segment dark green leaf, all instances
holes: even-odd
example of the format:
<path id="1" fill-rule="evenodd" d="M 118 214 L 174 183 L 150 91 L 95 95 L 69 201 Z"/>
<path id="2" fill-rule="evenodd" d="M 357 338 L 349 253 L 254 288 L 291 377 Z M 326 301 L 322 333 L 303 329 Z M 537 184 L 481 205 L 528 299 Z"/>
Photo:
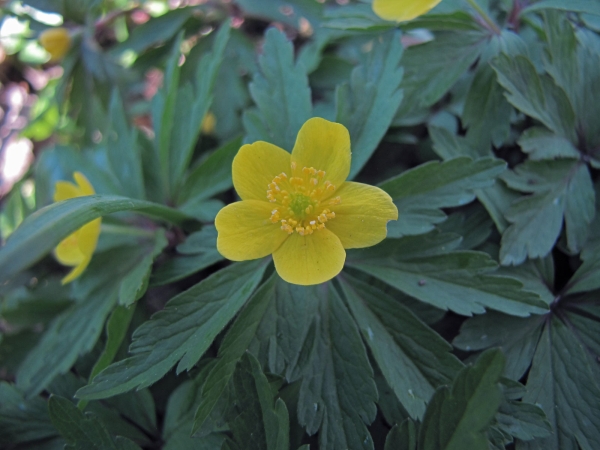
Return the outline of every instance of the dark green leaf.
<path id="1" fill-rule="evenodd" d="M 377 147 L 390 125 L 402 100 L 403 96 L 400 86 L 404 70 L 399 65 L 404 51 L 400 40 L 400 33 L 396 31 L 382 34 L 372 42 L 373 47 L 363 64 L 355 68 L 352 72 L 349 83 L 341 85 L 336 92 L 336 121 L 345 125 L 350 132 L 352 149 L 352 164 L 349 178 L 354 177 L 363 167 Z"/>
<path id="2" fill-rule="evenodd" d="M 176 255 L 160 265 L 152 274 L 150 281 L 150 286 L 162 286 L 185 278 L 209 267 L 225 259 L 217 250 L 215 246 L 213 248 L 202 253 L 190 255 Z"/>
<path id="3" fill-rule="evenodd" d="M 299 421 L 311 435 L 319 431 L 319 447 L 335 450 L 349 449 L 373 449 L 373 440 L 366 426 L 375 420 L 377 392 L 368 358 L 358 330 L 351 316 L 331 284 L 331 283 L 319 285 L 319 317 L 314 323 L 314 331 L 315 335 L 309 350 L 307 365 L 303 374 L 298 409 Z"/>
<path id="4" fill-rule="evenodd" d="M 500 430 L 522 441 L 529 441 L 538 438 L 544 438 L 552 435 L 552 428 L 546 417 L 545 413 L 539 406 L 528 403 L 513 401 L 506 401 L 501 405 L 496 418 Z"/>
<path id="5" fill-rule="evenodd" d="M 571 158 L 578 159 L 580 154 L 576 147 L 568 140 L 551 132 L 546 129 L 538 127 L 533 127 L 526 130 L 522 135 L 518 142 L 524 152 L 529 154 L 530 160 L 539 160 L 561 158 Z"/>
<path id="6" fill-rule="evenodd" d="M 512 172 L 507 173 L 503 178 L 511 188 L 534 194 L 516 200 L 506 213 L 506 217 L 512 224 L 503 235 L 499 261 L 505 265 L 522 263 L 527 257 L 532 258 L 544 257 L 552 250 L 562 228 L 564 216 L 568 246 L 571 251 L 578 252 L 586 241 L 590 224 L 595 214 L 595 195 L 588 167 L 578 161 L 568 160 L 529 161 L 520 165 Z"/>
<path id="7" fill-rule="evenodd" d="M 566 3 L 560 0 L 542 0 L 531 5 L 524 9 L 521 13 L 522 14 L 545 9 L 557 9 L 567 11 L 581 12 L 591 14 L 600 15 L 600 5 L 594 0 L 571 0 Z"/>
<path id="8" fill-rule="evenodd" d="M 342 277 L 342 287 L 349 306 L 362 334 L 386 380 L 408 413 L 415 419 L 422 418 L 428 401 L 438 386 L 450 382 L 463 365 L 450 353 L 452 348 L 447 342 L 421 321 L 408 309 L 384 293 L 352 278 Z"/>
<path id="9" fill-rule="evenodd" d="M 431 162 L 423 164 L 381 184 L 381 188 L 390 194 L 401 213 L 398 221 L 388 223 L 388 237 L 398 237 L 409 235 L 423 234 L 432 230 L 436 224 L 444 221 L 447 217 L 440 208 L 461 206 L 471 202 L 475 199 L 475 190 L 491 185 L 497 176 L 505 170 L 506 164 L 501 160 L 489 158 L 478 159 L 474 161 L 465 157 L 458 157 L 445 162 Z"/>
<path id="10" fill-rule="evenodd" d="M 514 278 L 501 276 L 494 274 L 498 267 L 497 263 L 487 254 L 473 251 L 452 251 L 458 243 L 453 235 L 439 235 L 434 234 L 391 240 L 377 246 L 348 253 L 347 264 L 371 275 L 413 297 L 442 309 L 449 309 L 457 313 L 465 315 L 480 314 L 484 312 L 486 307 L 517 316 L 527 316 L 533 312 L 544 312 L 546 305 L 537 294 L 523 290 L 523 284 Z"/>
<path id="11" fill-rule="evenodd" d="M 216 336 L 244 304 L 261 280 L 266 264 L 263 259 L 251 262 L 239 263 L 217 272 L 193 287 L 171 299 L 165 308 L 135 331 L 130 349 L 133 356 L 111 365 L 97 376 L 92 383 L 76 392 L 79 398 L 90 400 L 109 397 L 135 388 L 139 389 L 150 385 L 159 380 L 178 362 L 177 371 L 190 370 L 197 362 L 211 344 Z"/>
<path id="12" fill-rule="evenodd" d="M 501 392 L 498 384 L 504 368 L 504 358 L 501 352 L 497 350 L 490 350 L 481 355 L 473 366 L 466 367 L 462 370 L 454 381 L 451 388 L 445 387 L 439 388 L 429 404 L 419 434 L 419 450 L 488 450 L 488 443 L 485 433 L 501 402 Z"/>
<path id="13" fill-rule="evenodd" d="M 179 224 L 189 220 L 188 216 L 170 208 L 149 202 L 116 196 L 106 196 L 95 195 L 71 199 L 56 203 L 43 208 L 29 216 L 10 237 L 5 245 L 0 251 L 0 281 L 5 281 L 15 274 L 36 262 L 57 245 L 66 237 L 87 223 L 99 217 L 121 211 L 135 211 Z"/>
<path id="14" fill-rule="evenodd" d="M 252 142 L 262 140 L 269 142 L 291 152 L 294 145 L 297 134 L 304 122 L 310 118 L 312 114 L 311 94 L 305 69 L 300 65 L 294 63 L 294 56 L 293 47 L 282 32 L 276 29 L 272 28 L 266 31 L 263 53 L 259 59 L 260 71 L 256 73 L 250 86 L 250 92 L 260 112 L 260 116 L 249 116 L 247 112 L 244 116 L 244 125 L 247 131 L 246 142 Z M 250 126 L 251 123 L 260 127 L 260 133 L 255 126 Z"/>
<path id="15" fill-rule="evenodd" d="M 67 442 L 66 450 L 141 450 L 137 445 L 125 438 L 113 438 L 99 419 L 91 413 L 85 415 L 70 401 L 64 398 L 54 395 L 49 398 L 48 407 L 51 421 Z"/>
<path id="16" fill-rule="evenodd" d="M 417 450 L 417 433 L 415 425 L 411 419 L 408 419 L 403 422 L 394 426 L 389 433 L 386 438 L 385 446 L 384 450 Z"/>

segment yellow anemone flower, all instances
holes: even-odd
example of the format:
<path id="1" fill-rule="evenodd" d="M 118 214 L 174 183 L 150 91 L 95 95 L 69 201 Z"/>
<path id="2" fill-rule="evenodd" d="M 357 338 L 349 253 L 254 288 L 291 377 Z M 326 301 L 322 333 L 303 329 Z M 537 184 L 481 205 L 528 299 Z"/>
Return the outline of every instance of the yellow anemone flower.
<path id="1" fill-rule="evenodd" d="M 74 269 L 62 280 L 62 284 L 69 283 L 81 275 L 88 265 L 96 248 L 98 239 L 100 233 L 101 219 L 99 218 L 88 223 L 70 235 L 58 244 L 54 251 L 56 259 L 62 264 L 68 266 L 74 266 Z M 73 176 L 76 184 L 65 181 L 58 181 L 55 186 L 54 201 L 56 202 L 77 197 L 86 196 L 95 194 L 94 188 L 84 175 L 79 172 L 74 172 Z"/>
<path id="2" fill-rule="evenodd" d="M 401 22 L 405 21 L 409 21 L 417 17 L 426 13 L 441 2 L 441 0 L 373 0 L 373 10 L 378 16 L 386 20 Z"/>
<path id="3" fill-rule="evenodd" d="M 50 55 L 50 61 L 54 62 L 63 58 L 69 50 L 71 43 L 71 38 L 68 30 L 59 26 L 58 28 L 54 28 L 48 29 L 42 32 L 39 37 L 39 41 L 42 46 Z"/>
<path id="4" fill-rule="evenodd" d="M 291 155 L 277 146 L 261 141 L 242 146 L 233 161 L 232 172 L 234 186 L 242 201 L 229 204 L 218 212 L 215 223 L 218 232 L 217 247 L 220 253 L 228 259 L 236 261 L 256 259 L 272 254 L 277 272 L 286 282 L 302 285 L 310 285 L 322 283 L 336 276 L 343 268 L 346 254 L 345 249 L 368 247 L 380 242 L 387 236 L 387 221 L 398 219 L 398 212 L 389 195 L 379 188 L 346 180 L 350 172 L 351 154 L 349 133 L 343 125 L 318 118 L 311 118 L 303 125 L 299 132 Z"/>

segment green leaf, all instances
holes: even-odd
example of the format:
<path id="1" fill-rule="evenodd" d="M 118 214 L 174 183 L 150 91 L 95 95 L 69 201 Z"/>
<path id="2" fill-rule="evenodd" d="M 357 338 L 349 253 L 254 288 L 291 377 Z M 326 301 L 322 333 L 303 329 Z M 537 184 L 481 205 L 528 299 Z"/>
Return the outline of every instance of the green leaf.
<path id="1" fill-rule="evenodd" d="M 320 18 L 322 14 L 323 6 L 318 2 L 311 0 L 294 0 L 292 3 L 284 0 L 237 0 L 245 14 L 269 21 L 284 23 L 298 30 L 301 25 L 301 19 L 304 18 L 308 20 L 314 28 L 318 28 Z"/>
<path id="2" fill-rule="evenodd" d="M 45 400 L 39 397 L 35 397 L 30 399 L 25 399 L 21 392 L 15 386 L 4 381 L 0 381 L 0 444 L 8 448 L 12 445 L 49 438 L 58 435 L 49 418 L 47 411 L 47 405 Z"/>
<path id="3" fill-rule="evenodd" d="M 527 318 L 517 318 L 494 312 L 489 312 L 484 315 L 471 318 L 461 325 L 460 334 L 453 340 L 453 345 L 463 351 L 479 351 L 493 347 L 499 347 L 506 356 L 506 365 L 505 374 L 512 379 L 520 379 L 525 373 L 531 364 L 538 341 L 543 329 L 543 316 L 534 316 Z M 510 333 L 505 332 L 510 329 Z"/>
<path id="4" fill-rule="evenodd" d="M 341 284 L 348 304 L 362 334 L 386 380 L 410 416 L 415 419 L 422 418 L 429 400 L 438 386 L 449 383 L 463 366 L 451 353 L 452 347 L 441 337 L 421 321 L 408 309 L 383 292 L 355 279 L 343 276 Z"/>
<path id="5" fill-rule="evenodd" d="M 264 259 L 250 262 L 238 263 L 217 272 L 191 288 L 170 300 L 164 310 L 160 311 L 135 331 L 130 349 L 133 356 L 113 364 L 99 374 L 91 384 L 79 390 L 76 394 L 78 398 L 90 400 L 109 397 L 135 388 L 140 389 L 148 386 L 159 380 L 178 362 L 177 371 L 190 370 L 209 347 L 216 336 L 239 310 L 250 296 L 261 280 L 266 264 Z"/>
<path id="6" fill-rule="evenodd" d="M 571 278 L 568 284 L 565 288 L 565 294 L 571 294 L 591 291 L 600 288 L 600 215 L 597 214 L 595 221 L 591 224 L 594 233 L 586 243 L 581 255 L 583 263 Z"/>
<path id="7" fill-rule="evenodd" d="M 216 34 L 212 51 L 205 54 L 197 64 L 193 82 L 187 81 L 181 86 L 176 89 L 176 100 L 173 111 L 173 118 L 168 151 L 170 188 L 175 196 L 183 176 L 191 160 L 196 142 L 201 129 L 201 123 L 208 112 L 213 100 L 213 90 L 216 82 L 217 74 L 223 58 L 226 45 L 229 39 L 231 28 L 229 22 L 224 22 Z"/>
<path id="8" fill-rule="evenodd" d="M 225 259 L 217 250 L 215 247 L 203 253 L 191 255 L 177 255 L 171 258 L 159 266 L 152 274 L 150 281 L 150 286 L 163 286 L 173 282 L 181 280 L 188 277 L 217 263 Z"/>
<path id="9" fill-rule="evenodd" d="M 371 5 L 365 4 L 350 4 L 346 6 L 333 8 L 326 10 L 324 16 L 323 27 L 341 30 L 366 31 L 374 32 L 387 30 L 394 27 L 393 23 L 383 20 L 374 13 Z"/>
<path id="10" fill-rule="evenodd" d="M 340 85 L 336 92 L 336 121 L 345 125 L 350 132 L 352 149 L 352 164 L 349 177 L 353 178 L 362 168 L 370 158 L 388 129 L 402 101 L 403 94 L 400 89 L 403 73 L 400 63 L 403 53 L 403 48 L 400 39 L 400 31 L 384 33 L 372 41 L 372 49 L 363 63 L 352 71 L 349 83 Z"/>
<path id="11" fill-rule="evenodd" d="M 232 162 L 241 145 L 241 138 L 235 138 L 219 148 L 212 153 L 191 171 L 180 191 L 179 203 L 184 210 L 188 204 L 211 198 L 214 195 L 229 189 L 232 187 Z"/>
<path id="12" fill-rule="evenodd" d="M 573 143 L 577 142 L 575 131 L 575 115 L 572 106 L 563 89 L 557 86 L 548 74 L 538 75 L 534 65 L 526 56 L 518 55 L 512 57 L 502 54 L 497 57 L 492 65 L 498 75 L 498 81 L 507 91 L 506 97 L 510 103 L 525 114 L 538 120 L 558 135 L 567 139 Z"/>
<path id="13" fill-rule="evenodd" d="M 64 398 L 54 395 L 49 398 L 48 407 L 51 421 L 67 442 L 65 449 L 70 450 L 139 450 L 141 449 L 131 441 L 125 438 L 113 438 L 103 424 L 97 417 L 90 413 L 85 415 L 70 401 Z"/>
<path id="14" fill-rule="evenodd" d="M 467 130 L 467 138 L 479 148 L 489 148 L 490 144 L 498 148 L 508 139 L 510 130 L 511 107 L 504 97 L 502 87 L 496 82 L 496 75 L 490 65 L 483 65 L 477 70 L 467 96 L 462 114 L 462 121 Z"/>
<path id="15" fill-rule="evenodd" d="M 521 136 L 518 142 L 524 152 L 529 154 L 529 160 L 540 160 L 560 158 L 571 158 L 576 159 L 580 158 L 580 154 L 576 147 L 568 140 L 551 132 L 546 129 L 539 127 L 533 127 L 526 130 Z"/>
<path id="16" fill-rule="evenodd" d="M 498 423 L 498 428 L 503 432 L 523 441 L 530 441 L 537 438 L 544 438 L 550 436 L 553 432 L 552 427 L 546 417 L 545 413 L 539 406 L 528 403 L 513 401 L 504 401 L 499 409 L 496 419 Z"/>
<path id="17" fill-rule="evenodd" d="M 94 195 L 71 199 L 56 203 L 43 208 L 30 215 L 10 237 L 0 251 L 0 281 L 5 281 L 15 274 L 36 262 L 58 245 L 63 239 L 87 223 L 99 217 L 121 211 L 136 211 L 140 213 L 181 225 L 190 219 L 184 214 L 164 206 L 145 201 L 116 196 Z"/>
<path id="18" fill-rule="evenodd" d="M 404 105 L 408 108 L 416 106 L 431 106 L 442 98 L 461 76 L 463 76 L 480 55 L 486 44 L 488 36 L 480 32 L 443 32 L 438 34 L 434 40 L 424 44 L 413 46 L 407 49 L 403 58 L 403 66 L 407 69 L 401 87 L 405 89 Z"/>
<path id="19" fill-rule="evenodd" d="M 109 108 L 110 123 L 109 128 L 106 132 L 106 145 L 108 160 L 111 170 L 115 175 L 119 184 L 119 193 L 125 196 L 134 198 L 145 199 L 144 184 L 142 172 L 142 165 L 140 148 L 137 144 L 137 131 L 129 125 L 129 121 L 124 109 L 123 103 L 118 90 L 114 88 Z"/>
<path id="20" fill-rule="evenodd" d="M 600 6 L 595 0 L 571 0 L 566 3 L 560 0 L 542 0 L 526 7 L 521 13 L 522 14 L 548 9 L 557 9 L 567 11 L 581 12 L 591 14 L 600 15 Z"/>
<path id="21" fill-rule="evenodd" d="M 190 17 L 195 8 L 179 8 L 168 11 L 159 17 L 153 18 L 142 24 L 134 28 L 127 40 L 119 44 L 111 49 L 111 53 L 115 55 L 119 55 L 127 51 L 132 51 L 140 53 L 157 44 L 163 43 L 175 36 L 182 26 Z"/>
<path id="22" fill-rule="evenodd" d="M 147 252 L 135 267 L 124 276 L 119 289 L 119 304 L 126 307 L 130 307 L 135 302 L 143 296 L 146 291 L 155 258 L 160 255 L 168 243 L 164 230 L 159 229 L 155 234 L 154 246 Z"/>
<path id="23" fill-rule="evenodd" d="M 298 408 L 298 417 L 300 424 L 304 426 L 309 435 L 319 432 L 319 447 L 336 450 L 347 449 L 373 449 L 373 440 L 366 426 L 375 420 L 377 392 L 372 370 L 356 324 L 331 284 L 327 283 L 319 286 L 319 316 L 314 323 L 314 338 L 308 344 L 307 364 L 303 373 Z"/>
<path id="24" fill-rule="evenodd" d="M 501 276 L 494 274 L 498 267 L 497 263 L 486 253 L 471 251 L 451 251 L 458 243 L 455 235 L 441 235 L 432 233 L 428 235 L 391 240 L 377 246 L 362 250 L 357 250 L 347 254 L 347 264 L 377 278 L 411 296 L 445 310 L 450 310 L 463 315 L 481 314 L 488 308 L 518 316 L 527 316 L 533 312 L 543 312 L 547 307 L 537 294 L 523 290 L 523 284 L 514 278 Z"/>
<path id="25" fill-rule="evenodd" d="M 490 350 L 481 355 L 473 366 L 466 367 L 462 370 L 454 381 L 451 387 L 440 387 L 429 404 L 419 432 L 419 450 L 488 450 L 488 443 L 485 433 L 501 402 L 501 392 L 498 384 L 504 368 L 504 358 L 500 350 Z"/>
<path id="26" fill-rule="evenodd" d="M 410 418 L 394 426 L 389 433 L 386 438 L 384 450 L 417 450 L 417 434 L 415 424 Z"/>
<path id="27" fill-rule="evenodd" d="M 434 229 L 435 224 L 443 222 L 447 217 L 440 208 L 461 206 L 471 202 L 475 199 L 474 190 L 489 186 L 494 183 L 495 178 L 506 169 L 506 163 L 498 159 L 488 158 L 479 159 L 475 161 L 465 157 L 461 157 L 442 162 L 432 161 L 413 168 L 396 177 L 381 184 L 380 187 L 390 195 L 401 213 L 398 221 L 388 223 L 388 237 L 399 237 L 410 235 L 424 234 Z"/>
<path id="28" fill-rule="evenodd" d="M 297 134 L 301 127 L 312 115 L 311 93 L 306 72 L 303 66 L 294 62 L 294 55 L 293 46 L 281 31 L 271 27 L 266 33 L 263 53 L 259 59 L 260 71 L 256 73 L 250 85 L 250 92 L 260 114 L 251 116 L 247 113 L 244 114 L 244 124 L 247 134 L 245 141 L 250 142 L 263 140 L 278 146 L 290 152 L 295 144 Z"/>
<path id="29" fill-rule="evenodd" d="M 548 322 L 539 341 L 527 382 L 527 392 L 523 401 L 539 404 L 545 411 L 554 429 L 554 434 L 546 439 L 538 439 L 523 444 L 520 448 L 531 450 L 537 449 L 552 450 L 576 450 L 580 448 L 590 450 L 600 447 L 600 411 L 598 405 L 600 394 L 600 368 L 596 359 L 596 354 L 592 354 L 581 341 L 578 335 L 579 330 L 574 328 L 568 317 L 564 322 L 557 317 L 551 317 Z"/>
<path id="30" fill-rule="evenodd" d="M 271 387 L 258 362 L 251 354 L 245 353 L 237 367 L 233 379 L 233 389 L 236 401 L 230 413 L 229 425 L 235 441 L 243 448 L 249 450 L 289 450 L 289 415 L 284 402 L 280 399 L 275 400 Z"/>
<path id="31" fill-rule="evenodd" d="M 506 213 L 506 217 L 512 224 L 503 235 L 501 243 L 500 262 L 505 265 L 522 263 L 527 257 L 532 258 L 544 257 L 552 250 L 562 228 L 563 216 L 566 227 L 567 242 L 569 250 L 575 253 L 581 249 L 587 238 L 589 226 L 595 215 L 595 195 L 588 167 L 578 161 L 568 160 L 529 161 L 520 165 L 512 172 L 507 173 L 503 178 L 511 188 L 534 194 L 516 200 Z"/>

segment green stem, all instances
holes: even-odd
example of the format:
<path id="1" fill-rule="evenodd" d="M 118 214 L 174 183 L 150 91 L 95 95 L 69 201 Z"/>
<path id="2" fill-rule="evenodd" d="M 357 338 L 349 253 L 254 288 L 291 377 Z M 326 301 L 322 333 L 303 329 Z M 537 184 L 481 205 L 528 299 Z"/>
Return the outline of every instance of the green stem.
<path id="1" fill-rule="evenodd" d="M 497 24 L 494 22 L 475 0 L 467 0 L 470 5 L 474 8 L 479 15 L 489 27 L 495 34 L 500 35 L 501 31 Z"/>
<path id="2" fill-rule="evenodd" d="M 154 236 L 155 232 L 151 230 L 143 229 L 135 227 L 103 223 L 101 227 L 102 232 L 113 234 L 129 235 L 136 236 Z"/>

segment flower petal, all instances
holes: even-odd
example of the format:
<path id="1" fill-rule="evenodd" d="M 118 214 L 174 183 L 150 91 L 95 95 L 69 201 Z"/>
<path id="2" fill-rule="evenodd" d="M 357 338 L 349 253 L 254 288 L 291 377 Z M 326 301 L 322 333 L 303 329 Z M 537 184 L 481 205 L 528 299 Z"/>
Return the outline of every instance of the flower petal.
<path id="1" fill-rule="evenodd" d="M 390 196 L 384 191 L 377 187 L 355 182 L 345 182 L 336 193 L 341 197 L 341 204 L 332 208 L 335 213 L 335 219 L 327 222 L 327 228 L 338 236 L 344 248 L 359 248 L 372 246 L 382 241 L 387 236 L 387 221 L 398 219 L 398 211 Z"/>
<path id="2" fill-rule="evenodd" d="M 80 172 L 76 171 L 73 176 L 79 188 L 79 196 L 83 196 L 94 195 L 95 191 L 93 187 L 87 178 Z"/>
<path id="3" fill-rule="evenodd" d="M 82 227 L 78 230 L 79 248 L 82 254 L 90 257 L 94 252 L 96 248 L 101 229 L 101 219 L 99 218 L 88 223 Z"/>
<path id="4" fill-rule="evenodd" d="M 242 146 L 233 160 L 232 169 L 233 182 L 235 189 L 242 200 L 255 200 L 266 201 L 267 196 L 268 185 L 272 182 L 273 178 L 283 172 L 290 172 L 291 157 L 289 153 L 274 145 L 263 141 L 258 141 L 251 144 Z"/>
<path id="5" fill-rule="evenodd" d="M 56 202 L 77 197 L 79 196 L 79 191 L 78 187 L 74 184 L 70 182 L 64 181 L 57 181 L 55 184 L 55 191 L 53 199 L 55 203 Z"/>
<path id="6" fill-rule="evenodd" d="M 329 181 L 336 186 L 340 186 L 345 181 L 349 174 L 351 161 L 350 138 L 348 131 L 343 125 L 316 117 L 305 122 L 298 134 L 292 154 L 292 161 L 296 161 L 299 171 L 304 167 L 312 167 L 326 172 L 325 179 Z"/>
<path id="7" fill-rule="evenodd" d="M 91 257 L 85 257 L 78 265 L 61 280 L 61 284 L 65 285 L 65 284 L 69 283 L 81 275 L 88 265 L 91 260 Z"/>
<path id="8" fill-rule="evenodd" d="M 297 233 L 290 235 L 286 241 L 274 252 L 273 257 L 276 269 L 280 277 L 290 283 L 301 285 L 311 285 L 323 283 L 333 278 L 342 270 L 345 260 L 346 254 L 339 239 L 330 231 L 324 229 L 307 236 L 301 236 Z"/>
<path id="9" fill-rule="evenodd" d="M 217 244 L 218 251 L 226 258 L 235 261 L 242 261 L 260 258 L 272 254 L 288 238 L 288 234 L 281 230 L 279 223 L 271 223 L 270 218 L 273 205 L 265 201 L 251 200 L 245 200 L 230 204 L 220 210 L 215 219 L 215 225 L 218 231 Z"/>
<path id="10" fill-rule="evenodd" d="M 430 11 L 434 7 L 442 1 L 440 0 L 373 0 L 373 10 L 378 16 L 386 20 L 401 22 L 411 20 Z"/>
<path id="11" fill-rule="evenodd" d="M 61 264 L 69 266 L 75 266 L 85 259 L 85 256 L 82 252 L 79 245 L 79 234 L 80 230 L 79 229 L 61 241 L 56 247 L 54 251 L 56 258 Z"/>

